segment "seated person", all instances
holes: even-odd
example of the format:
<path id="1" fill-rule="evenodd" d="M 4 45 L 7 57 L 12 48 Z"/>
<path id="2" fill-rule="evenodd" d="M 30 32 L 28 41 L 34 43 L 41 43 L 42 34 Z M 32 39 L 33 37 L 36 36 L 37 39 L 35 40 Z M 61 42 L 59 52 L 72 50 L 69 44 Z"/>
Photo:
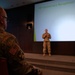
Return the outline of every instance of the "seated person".
<path id="1" fill-rule="evenodd" d="M 5 30 L 7 27 L 7 16 L 6 11 L 2 8 L 0 6 L 0 57 L 3 57 L 7 59 L 8 69 L 10 74 L 8 75 L 42 75 L 42 71 L 34 66 L 30 64 L 26 61 L 24 53 L 22 49 L 21 49 L 15 36 L 5 31 Z"/>

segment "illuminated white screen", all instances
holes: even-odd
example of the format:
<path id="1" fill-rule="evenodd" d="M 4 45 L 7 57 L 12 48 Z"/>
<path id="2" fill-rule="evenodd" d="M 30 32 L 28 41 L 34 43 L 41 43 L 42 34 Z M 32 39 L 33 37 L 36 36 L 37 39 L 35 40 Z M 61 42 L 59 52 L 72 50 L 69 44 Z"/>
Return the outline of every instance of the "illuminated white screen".
<path id="1" fill-rule="evenodd" d="M 75 0 L 53 0 L 55 1 L 42 2 L 44 3 L 35 4 L 35 8 L 34 21 L 34 41 L 43 41 L 42 37 L 42 33 L 43 34 L 45 29 L 48 29 L 48 31 L 51 35 L 52 39 L 51 37 L 51 41 L 75 41 Z"/>

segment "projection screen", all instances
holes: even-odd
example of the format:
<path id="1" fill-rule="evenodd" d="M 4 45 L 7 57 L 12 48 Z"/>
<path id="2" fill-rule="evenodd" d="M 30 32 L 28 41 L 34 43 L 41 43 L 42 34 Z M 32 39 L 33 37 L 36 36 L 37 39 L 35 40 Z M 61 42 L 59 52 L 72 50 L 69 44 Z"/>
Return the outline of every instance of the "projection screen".
<path id="1" fill-rule="evenodd" d="M 51 37 L 51 41 L 75 41 L 75 0 L 52 0 L 54 1 L 49 1 L 35 4 L 34 13 L 34 41 L 39 42 L 39 41 L 43 41 L 42 37 L 42 33 L 43 34 L 45 29 L 48 29 L 48 31 L 51 35 L 52 39 Z"/>

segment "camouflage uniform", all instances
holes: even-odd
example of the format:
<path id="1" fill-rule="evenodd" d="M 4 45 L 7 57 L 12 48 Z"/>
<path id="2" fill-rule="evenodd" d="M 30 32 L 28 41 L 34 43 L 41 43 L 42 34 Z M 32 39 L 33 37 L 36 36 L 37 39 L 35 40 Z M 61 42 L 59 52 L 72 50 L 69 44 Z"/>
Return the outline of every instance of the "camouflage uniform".
<path id="1" fill-rule="evenodd" d="M 43 40 L 44 38 L 43 45 L 43 54 L 47 53 L 46 52 L 46 47 L 48 49 L 48 53 L 51 54 L 51 49 L 50 42 L 49 38 L 50 40 L 51 36 L 49 33 L 44 33 L 42 36 Z"/>
<path id="2" fill-rule="evenodd" d="M 24 53 L 20 47 L 19 46 L 15 36 L 9 33 L 5 32 L 6 31 L 2 28 L 0 28 L 0 57 L 4 57 L 7 58 L 8 68 L 10 71 L 9 72 L 13 75 L 32 75 L 30 74 L 35 75 L 41 75 L 41 71 L 38 70 L 40 69 L 35 69 L 31 64 L 27 63 L 25 57 Z"/>

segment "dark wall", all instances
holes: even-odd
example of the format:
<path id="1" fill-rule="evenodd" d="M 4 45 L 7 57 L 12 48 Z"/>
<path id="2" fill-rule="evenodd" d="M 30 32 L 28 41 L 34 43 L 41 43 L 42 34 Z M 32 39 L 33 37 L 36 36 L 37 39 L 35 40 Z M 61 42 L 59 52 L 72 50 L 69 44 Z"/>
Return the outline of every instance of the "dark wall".
<path id="1" fill-rule="evenodd" d="M 33 21 L 33 16 L 34 12 L 33 14 L 34 10 L 34 6 L 32 4 L 30 5 L 29 5 L 21 7 L 11 9 L 7 10 L 5 11 L 7 11 L 8 19 L 8 24 L 7 31 L 15 35 L 17 38 L 22 49 L 26 52 L 32 52 L 32 47 L 33 43 L 32 45 L 33 40 L 32 36 L 33 38 L 33 28 L 29 30 L 27 28 L 25 24 L 25 22 Z"/>
<path id="2" fill-rule="evenodd" d="M 52 55 L 75 55 L 75 42 L 51 42 L 51 45 Z M 42 47 L 43 49 L 42 45 L 42 42 L 38 43 L 40 42 L 35 42 L 33 45 L 33 52 L 36 53 L 42 53 Z"/>
<path id="3" fill-rule="evenodd" d="M 6 9 L 9 18 L 8 19 L 8 26 L 7 31 L 15 35 L 17 38 L 19 42 L 21 47 L 24 51 L 24 52 L 35 53 L 41 53 L 42 55 L 42 42 L 35 42 L 33 41 L 34 27 L 31 29 L 27 29 L 25 25 L 24 26 L 24 22 L 33 21 L 34 21 L 34 4 L 30 4 L 32 5 L 28 5 L 20 7 L 7 10 Z M 75 55 L 75 42 L 72 41 L 72 42 L 67 41 L 69 42 L 61 42 L 63 41 L 59 42 L 55 41 L 57 42 L 51 42 L 51 47 L 53 56 L 54 55 Z"/>

